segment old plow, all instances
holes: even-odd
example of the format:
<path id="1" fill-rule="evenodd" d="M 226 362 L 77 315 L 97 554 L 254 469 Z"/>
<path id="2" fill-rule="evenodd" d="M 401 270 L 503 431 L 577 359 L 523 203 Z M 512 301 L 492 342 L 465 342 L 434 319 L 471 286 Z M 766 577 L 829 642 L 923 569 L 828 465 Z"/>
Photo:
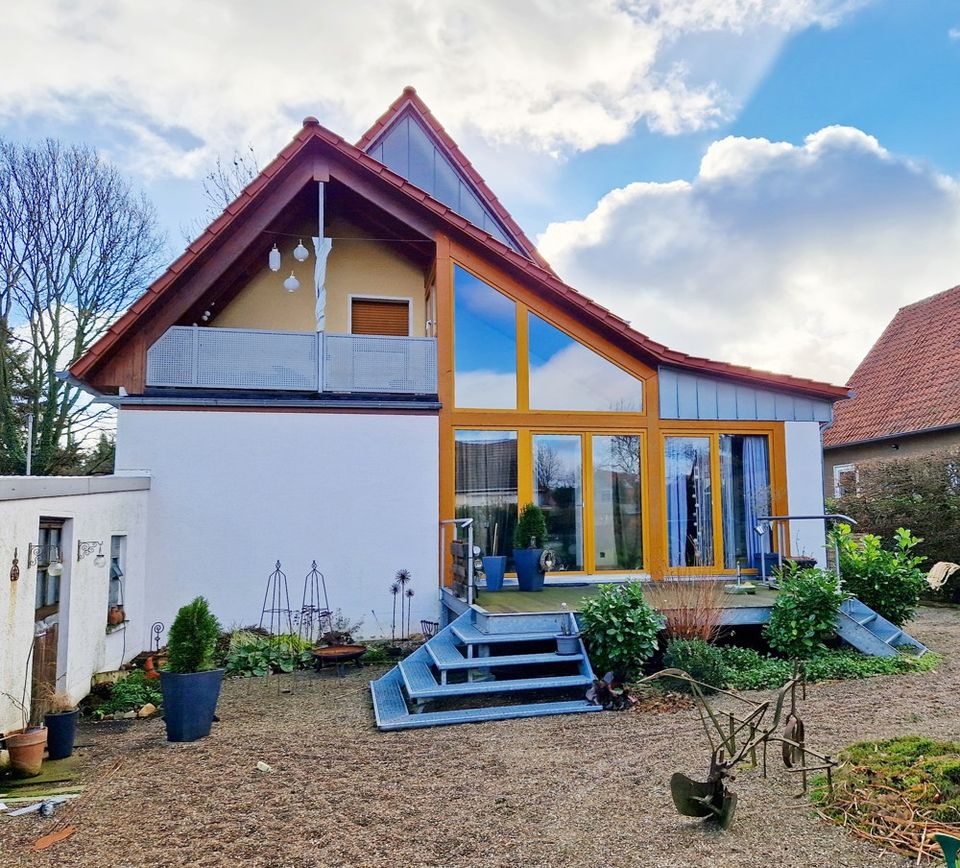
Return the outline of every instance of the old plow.
<path id="1" fill-rule="evenodd" d="M 806 744 L 805 727 L 798 710 L 798 689 L 806 699 L 804 672 L 798 665 L 791 680 L 781 688 L 775 698 L 760 702 L 755 702 L 696 680 L 683 670 L 666 669 L 640 680 L 640 684 L 658 679 L 671 679 L 686 683 L 695 701 L 710 747 L 709 770 L 706 781 L 695 780 L 678 771 L 671 777 L 670 788 L 676 808 L 681 815 L 715 819 L 724 830 L 733 823 L 738 797 L 727 785 L 740 765 L 747 762 L 755 769 L 760 751 L 763 777 L 767 777 L 768 746 L 779 743 L 782 762 L 789 772 L 800 775 L 803 793 L 807 792 L 808 774 L 825 771 L 828 789 L 832 792 L 832 771 L 839 765 L 833 758 L 810 749 Z M 710 697 L 726 697 L 735 702 L 739 712 L 716 709 Z"/>

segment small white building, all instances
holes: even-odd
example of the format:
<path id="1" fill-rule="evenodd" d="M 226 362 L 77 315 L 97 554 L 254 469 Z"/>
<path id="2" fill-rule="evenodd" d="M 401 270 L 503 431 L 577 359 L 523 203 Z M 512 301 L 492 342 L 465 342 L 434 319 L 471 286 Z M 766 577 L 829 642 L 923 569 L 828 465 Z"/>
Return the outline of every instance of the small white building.
<path id="1" fill-rule="evenodd" d="M 150 479 L 141 477 L 0 477 L 0 581 L 4 586 L 0 600 L 0 731 L 20 727 L 20 714 L 10 695 L 28 706 L 48 689 L 66 692 L 77 702 L 89 692 L 92 674 L 117 668 L 144 649 L 147 512 Z M 110 625 L 110 608 L 122 607 L 122 621 Z"/>

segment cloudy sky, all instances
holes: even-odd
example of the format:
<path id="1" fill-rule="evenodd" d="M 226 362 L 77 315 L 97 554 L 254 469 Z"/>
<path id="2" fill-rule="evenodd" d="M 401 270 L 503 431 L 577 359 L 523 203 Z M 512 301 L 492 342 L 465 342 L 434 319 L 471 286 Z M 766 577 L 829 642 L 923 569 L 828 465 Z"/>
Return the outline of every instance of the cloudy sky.
<path id="1" fill-rule="evenodd" d="M 168 0 L 161 5 L 119 0 L 32 0 L 0 30 L 0 135 L 22 141 L 48 135 L 95 144 L 155 200 L 174 253 L 203 208 L 199 180 L 217 156 L 251 144 L 265 162 L 290 139 L 307 113 L 352 141 L 375 119 L 406 84 L 413 84 L 562 276 L 654 338 L 688 352 L 839 382 L 845 379 L 899 306 L 960 283 L 960 5 L 952 0 L 514 0 L 395 0 L 347 4 L 241 0 Z"/>

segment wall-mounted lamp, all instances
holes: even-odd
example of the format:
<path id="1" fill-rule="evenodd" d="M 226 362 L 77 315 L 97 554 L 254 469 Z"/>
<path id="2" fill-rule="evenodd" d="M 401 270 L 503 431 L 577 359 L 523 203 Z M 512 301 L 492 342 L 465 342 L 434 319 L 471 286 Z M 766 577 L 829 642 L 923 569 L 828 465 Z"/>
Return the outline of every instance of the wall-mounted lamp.
<path id="1" fill-rule="evenodd" d="M 63 570 L 60 546 L 56 544 L 37 544 L 29 543 L 28 548 L 28 567 L 43 564 L 48 576 L 57 577 L 61 575 Z"/>
<path id="2" fill-rule="evenodd" d="M 97 567 L 103 567 L 106 563 L 106 558 L 102 551 L 102 541 L 89 541 L 78 541 L 77 548 L 77 562 L 94 553 L 95 548 L 97 553 L 94 558 L 94 565 Z"/>
<path id="3" fill-rule="evenodd" d="M 15 582 L 19 580 L 20 571 L 18 559 L 18 549 L 15 548 L 14 554 L 10 571 L 9 576 L 11 582 Z"/>

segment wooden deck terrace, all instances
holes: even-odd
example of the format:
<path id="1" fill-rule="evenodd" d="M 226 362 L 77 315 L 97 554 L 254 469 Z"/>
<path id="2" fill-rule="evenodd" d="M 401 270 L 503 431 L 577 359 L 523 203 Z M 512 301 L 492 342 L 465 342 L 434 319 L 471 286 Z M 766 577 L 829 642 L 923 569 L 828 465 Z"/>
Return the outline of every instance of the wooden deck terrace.
<path id="1" fill-rule="evenodd" d="M 555 614 L 565 611 L 579 612 L 584 603 L 598 595 L 601 584 L 585 583 L 581 584 L 547 584 L 541 592 L 521 592 L 514 586 L 505 586 L 501 591 L 493 592 L 478 588 L 473 608 L 482 615 Z M 732 594 L 724 592 L 724 586 L 735 584 L 735 579 L 718 582 L 718 601 L 723 611 L 721 622 L 724 626 L 762 624 L 768 622 L 777 591 L 757 582 L 755 594 Z M 652 606 L 660 610 L 669 609 L 671 597 L 675 591 L 679 607 L 683 606 L 683 590 L 687 581 L 645 582 L 645 595 Z M 442 590 L 442 602 L 451 612 L 461 613 L 468 605 L 446 589 Z"/>

